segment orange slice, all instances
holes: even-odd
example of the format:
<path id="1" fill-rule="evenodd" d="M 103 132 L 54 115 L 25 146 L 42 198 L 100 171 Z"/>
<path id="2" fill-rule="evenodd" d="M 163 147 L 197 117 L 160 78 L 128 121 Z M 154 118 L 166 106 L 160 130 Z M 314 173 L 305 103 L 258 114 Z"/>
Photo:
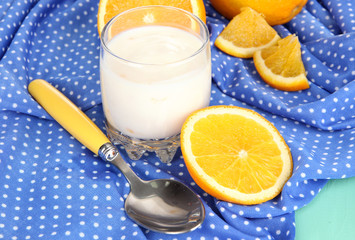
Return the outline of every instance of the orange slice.
<path id="1" fill-rule="evenodd" d="M 307 79 L 305 70 L 301 56 L 301 47 L 297 36 L 293 35 L 289 35 L 289 36 L 278 41 L 277 45 L 255 52 L 253 57 L 255 66 L 262 79 L 271 86 L 280 90 L 291 91 L 296 91 L 309 88 L 309 84 Z"/>
<path id="2" fill-rule="evenodd" d="M 229 23 L 217 38 L 214 45 L 224 52 L 231 55 L 236 57 L 247 58 L 251 58 L 254 52 L 261 49 L 274 45 L 280 38 L 276 31 L 270 26 L 262 16 L 251 8 L 248 7 L 243 9 L 241 13 L 232 19 Z"/>
<path id="3" fill-rule="evenodd" d="M 178 0 L 180 1 L 172 0 L 135 0 L 131 1 L 123 0 L 100 0 L 99 5 L 97 21 L 99 34 L 101 34 L 103 28 L 106 23 L 113 17 L 122 12 L 136 7 L 152 5 L 162 5 L 175 7 L 183 9 L 192 13 L 199 17 L 203 22 L 206 22 L 206 14 L 203 0 Z"/>
<path id="4" fill-rule="evenodd" d="M 289 148 L 278 131 L 272 124 L 259 114 L 251 110 L 238 107 L 221 105 L 205 108 L 192 113 L 183 124 L 181 135 L 181 148 L 186 166 L 194 181 L 205 191 L 218 199 L 230 202 L 249 205 L 262 203 L 273 198 L 279 194 L 292 173 L 293 164 Z"/>

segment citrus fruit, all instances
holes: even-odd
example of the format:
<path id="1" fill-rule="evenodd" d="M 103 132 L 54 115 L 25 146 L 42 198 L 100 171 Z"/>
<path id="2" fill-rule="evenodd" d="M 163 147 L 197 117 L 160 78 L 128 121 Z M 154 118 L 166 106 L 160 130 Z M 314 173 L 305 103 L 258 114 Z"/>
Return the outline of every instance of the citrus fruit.
<path id="1" fill-rule="evenodd" d="M 244 58 L 248 58 L 252 57 L 254 52 L 261 49 L 275 44 L 280 38 L 276 31 L 271 27 L 259 13 L 250 8 L 244 8 L 240 14 L 233 18 L 219 35 L 216 39 L 215 46 L 224 52 L 233 56 L 238 57 Z"/>
<path id="2" fill-rule="evenodd" d="M 98 31 L 100 35 L 105 24 L 113 17 L 118 14 L 122 12 L 136 7 L 152 5 L 162 5 L 176 7 L 183 9 L 190 12 L 194 14 L 198 17 L 204 22 L 206 22 L 206 14 L 203 0 L 178 0 L 180 1 L 174 0 L 136 0 L 132 1 L 122 0 L 100 0 L 97 19 Z"/>
<path id="3" fill-rule="evenodd" d="M 301 47 L 297 36 L 293 35 L 290 35 L 285 38 L 278 41 L 276 45 L 264 49 L 256 52 L 253 57 L 255 66 L 262 79 L 271 86 L 280 90 L 291 91 L 296 91 L 309 88 L 309 84 L 307 79 L 305 70 L 301 56 Z"/>
<path id="4" fill-rule="evenodd" d="M 254 111 L 238 107 L 221 105 L 204 108 L 193 113 L 188 117 L 183 125 L 181 135 L 181 148 L 186 167 L 194 181 L 205 191 L 218 199 L 234 203 L 249 205 L 262 203 L 273 198 L 279 194 L 292 173 L 293 164 L 289 148 L 276 128 L 262 116 Z"/>
<path id="5" fill-rule="evenodd" d="M 271 25 L 277 25 L 286 23 L 299 13 L 307 2 L 307 0 L 251 0 L 210 0 L 213 7 L 220 13 L 228 19 L 232 19 L 236 15 L 240 13 L 243 7 L 251 7 L 256 11 L 264 15 L 267 22 Z"/>

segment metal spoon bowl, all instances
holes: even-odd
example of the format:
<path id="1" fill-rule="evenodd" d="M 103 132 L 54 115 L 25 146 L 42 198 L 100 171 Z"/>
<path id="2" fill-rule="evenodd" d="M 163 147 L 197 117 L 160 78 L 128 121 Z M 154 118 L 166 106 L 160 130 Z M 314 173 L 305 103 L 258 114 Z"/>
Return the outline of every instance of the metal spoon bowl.
<path id="1" fill-rule="evenodd" d="M 141 189 L 138 187 L 128 195 L 125 204 L 125 208 L 129 216 L 138 223 L 146 228 L 165 233 L 180 233 L 193 230 L 201 224 L 204 218 L 204 211 L 203 206 L 193 192 L 180 182 L 167 179 L 159 179 L 151 181 L 145 182 L 143 187 L 146 188 L 146 193 L 151 194 L 149 197 L 137 192 Z"/>
<path id="2" fill-rule="evenodd" d="M 117 166 L 125 176 L 130 184 L 131 190 L 125 202 L 125 209 L 130 218 L 142 226 L 153 231 L 175 234 L 191 231 L 201 225 L 205 217 L 205 210 L 203 204 L 200 199 L 192 190 L 182 183 L 174 180 L 166 179 L 159 179 L 148 181 L 140 179 L 123 159 L 116 148 L 95 124 L 67 98 L 55 88 L 43 80 L 34 80 L 29 84 L 28 89 L 30 93 L 43 108 L 61 125 L 80 142 L 103 159 Z"/>

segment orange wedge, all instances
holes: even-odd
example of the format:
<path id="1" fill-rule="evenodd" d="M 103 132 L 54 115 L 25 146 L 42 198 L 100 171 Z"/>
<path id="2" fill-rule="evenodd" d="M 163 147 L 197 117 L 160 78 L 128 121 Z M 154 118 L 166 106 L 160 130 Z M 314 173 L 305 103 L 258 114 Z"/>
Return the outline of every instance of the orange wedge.
<path id="1" fill-rule="evenodd" d="M 297 36 L 294 35 L 290 35 L 283 39 L 279 40 L 277 44 L 268 48 L 255 52 L 253 57 L 255 66 L 262 79 L 271 86 L 280 90 L 291 91 L 296 91 L 309 88 L 309 84 L 307 79 L 305 70 L 301 56 L 301 47 Z"/>
<path id="2" fill-rule="evenodd" d="M 118 14 L 122 12 L 136 7 L 152 5 L 162 5 L 175 7 L 183 9 L 190 12 L 194 14 L 198 17 L 204 22 L 206 22 L 206 14 L 203 0 L 178 0 L 180 1 L 172 0 L 135 0 L 131 1 L 125 0 L 100 0 L 97 20 L 98 30 L 99 34 L 101 34 L 103 28 L 106 23 L 113 17 Z"/>
<path id="3" fill-rule="evenodd" d="M 218 199 L 234 203 L 250 205 L 264 202 L 273 198 L 279 194 L 292 173 L 293 164 L 289 148 L 276 128 L 262 116 L 254 111 L 234 106 L 213 106 L 196 111 L 189 116 L 182 127 L 181 138 L 181 148 L 186 166 L 194 181 L 205 191 Z"/>
<path id="4" fill-rule="evenodd" d="M 217 38 L 214 45 L 224 52 L 228 54 L 236 57 L 247 58 L 251 58 L 254 52 L 261 49 L 274 45 L 280 38 L 276 31 L 270 26 L 262 16 L 262 15 L 248 7 L 243 9 L 241 13 L 232 19 L 229 23 Z"/>

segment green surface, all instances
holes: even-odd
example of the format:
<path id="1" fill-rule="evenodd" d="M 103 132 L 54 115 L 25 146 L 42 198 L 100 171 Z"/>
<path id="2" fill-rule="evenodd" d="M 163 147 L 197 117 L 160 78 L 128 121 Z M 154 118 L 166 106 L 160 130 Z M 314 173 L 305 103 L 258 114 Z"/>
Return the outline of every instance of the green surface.
<path id="1" fill-rule="evenodd" d="M 295 220 L 296 218 L 296 240 L 355 240 L 355 177 L 352 178 L 335 180 L 330 180 L 316 197 L 306 206 L 296 211 Z"/>

